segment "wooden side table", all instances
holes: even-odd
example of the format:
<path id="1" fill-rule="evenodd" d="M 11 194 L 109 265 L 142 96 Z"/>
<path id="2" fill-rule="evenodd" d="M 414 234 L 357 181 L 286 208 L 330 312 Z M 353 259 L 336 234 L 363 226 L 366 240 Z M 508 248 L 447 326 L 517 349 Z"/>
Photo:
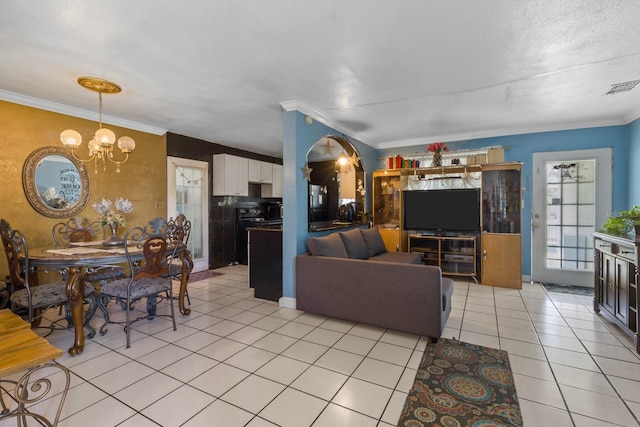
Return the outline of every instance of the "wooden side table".
<path id="1" fill-rule="evenodd" d="M 27 425 L 27 418 L 31 418 L 47 426 L 57 426 L 70 383 L 70 375 L 68 369 L 53 360 L 63 355 L 62 351 L 48 343 L 44 338 L 38 336 L 31 330 L 30 325 L 8 309 L 0 310 L 0 422 L 8 418 L 18 418 L 18 425 Z M 51 373 L 45 372 L 38 372 L 44 370 L 63 371 L 66 381 L 63 391 L 60 395 L 57 413 L 52 423 L 42 415 L 28 411 L 27 407 L 45 399 L 52 388 Z M 27 369 L 17 381 L 4 379 L 7 376 Z M 11 405 L 7 405 L 3 399 L 6 394 L 17 406 L 10 410 Z M 13 390 L 9 390 L 4 384 L 14 384 Z"/>

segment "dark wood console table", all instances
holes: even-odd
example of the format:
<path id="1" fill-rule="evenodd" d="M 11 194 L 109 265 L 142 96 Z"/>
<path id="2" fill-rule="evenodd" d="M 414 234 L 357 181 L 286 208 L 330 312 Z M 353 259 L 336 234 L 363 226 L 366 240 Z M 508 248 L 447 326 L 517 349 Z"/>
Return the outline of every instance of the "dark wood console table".
<path id="1" fill-rule="evenodd" d="M 638 255 L 638 246 L 640 241 L 635 240 L 635 236 L 625 237 L 618 237 L 602 233 L 594 233 L 594 249 L 595 263 L 594 285 L 595 289 L 594 304 L 594 312 L 603 314 L 609 319 L 616 323 L 620 328 L 633 337 L 637 352 L 640 353 L 640 342 L 638 335 L 639 314 L 638 309 L 638 266 L 640 265 Z"/>

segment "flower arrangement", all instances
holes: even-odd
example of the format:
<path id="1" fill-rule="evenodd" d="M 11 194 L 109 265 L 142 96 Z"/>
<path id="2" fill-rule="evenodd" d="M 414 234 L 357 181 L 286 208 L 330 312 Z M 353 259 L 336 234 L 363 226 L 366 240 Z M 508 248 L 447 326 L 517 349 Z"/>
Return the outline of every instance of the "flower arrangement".
<path id="1" fill-rule="evenodd" d="M 363 197 L 365 196 L 366 192 L 365 187 L 364 189 L 364 184 L 362 179 L 358 179 L 358 181 L 356 191 Z"/>
<path id="2" fill-rule="evenodd" d="M 436 142 L 438 143 L 433 143 L 429 144 L 427 148 L 427 152 L 433 152 L 438 154 L 442 152 L 443 151 L 448 152 L 449 150 L 445 143 L 441 142 Z"/>
<path id="3" fill-rule="evenodd" d="M 102 215 L 101 224 L 104 226 L 111 224 L 116 224 L 122 226 L 126 226 L 123 214 L 131 212 L 133 209 L 132 203 L 127 199 L 121 197 L 116 199 L 115 204 L 115 211 L 112 207 L 112 202 L 109 200 L 104 198 L 99 202 L 92 204 L 92 206 L 96 211 Z"/>

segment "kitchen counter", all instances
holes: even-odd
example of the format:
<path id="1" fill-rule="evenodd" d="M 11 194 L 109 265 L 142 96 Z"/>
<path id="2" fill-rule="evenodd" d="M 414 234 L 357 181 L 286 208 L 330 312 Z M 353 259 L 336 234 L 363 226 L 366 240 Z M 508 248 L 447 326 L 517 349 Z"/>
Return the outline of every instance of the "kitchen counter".
<path id="1" fill-rule="evenodd" d="M 362 225 L 358 222 L 351 222 L 329 221 L 322 221 L 320 222 L 314 222 L 309 224 L 309 231 L 312 232 L 324 231 L 328 230 L 348 228 L 360 225 Z"/>
<path id="2" fill-rule="evenodd" d="M 248 231 L 274 231 L 278 232 L 278 231 L 282 232 L 282 224 L 265 224 L 267 225 L 262 225 L 258 226 L 250 227 L 247 228 Z"/>

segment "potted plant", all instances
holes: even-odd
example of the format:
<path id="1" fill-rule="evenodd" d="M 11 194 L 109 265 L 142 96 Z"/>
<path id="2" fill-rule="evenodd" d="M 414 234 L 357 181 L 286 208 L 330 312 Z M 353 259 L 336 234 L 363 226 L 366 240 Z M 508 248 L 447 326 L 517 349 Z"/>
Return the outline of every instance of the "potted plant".
<path id="1" fill-rule="evenodd" d="M 625 234 L 630 231 L 630 226 L 627 220 L 619 216 L 612 216 L 608 218 L 606 223 L 601 227 L 600 231 L 608 234 L 620 236 Z"/>
<path id="2" fill-rule="evenodd" d="M 632 208 L 633 209 L 621 211 L 618 217 L 626 221 L 629 225 L 629 226 L 635 228 L 636 236 L 640 236 L 640 206 L 637 205 Z"/>

